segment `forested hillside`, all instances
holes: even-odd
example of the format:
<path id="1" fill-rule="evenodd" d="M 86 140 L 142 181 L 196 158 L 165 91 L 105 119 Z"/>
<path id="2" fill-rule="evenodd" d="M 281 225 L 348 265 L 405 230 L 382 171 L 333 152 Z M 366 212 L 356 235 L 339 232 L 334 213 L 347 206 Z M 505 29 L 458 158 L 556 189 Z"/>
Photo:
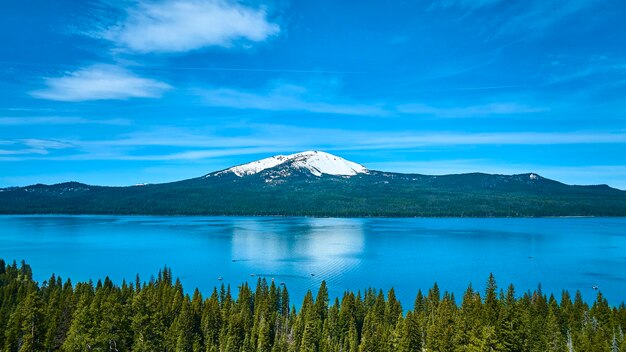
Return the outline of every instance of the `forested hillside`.
<path id="1" fill-rule="evenodd" d="M 105 214 L 128 215 L 280 215 L 350 217 L 364 216 L 415 217 L 506 217 L 571 216 L 626 216 L 626 192 L 603 185 L 591 186 L 572 186 L 544 178 L 534 174 L 508 175 L 471 174 L 436 176 L 388 173 L 374 171 L 349 177 L 329 175 L 316 176 L 296 169 L 273 168 L 251 175 L 240 177 L 231 173 L 214 173 L 203 177 L 170 183 L 125 187 L 111 187 L 93 186 L 73 182 L 54 185 L 38 185 L 0 190 L 0 214 Z"/>
<path id="2" fill-rule="evenodd" d="M 392 288 L 386 293 L 371 289 L 359 293 L 347 292 L 338 299 L 330 299 L 324 282 L 315 296 L 309 292 L 302 302 L 290 302 L 287 288 L 260 279 L 255 289 L 242 284 L 235 294 L 229 287 L 216 289 L 206 297 L 196 290 L 190 295 L 165 267 L 154 280 L 116 285 L 107 278 L 95 284 L 91 282 L 73 283 L 54 276 L 40 285 L 33 281 L 30 267 L 23 263 L 20 267 L 0 261 L 0 344 L 5 352 L 30 351 L 277 351 L 446 351 L 625 351 L 626 347 L 623 330 L 626 325 L 626 305 L 611 307 L 600 292 L 592 305 L 585 304 L 578 292 L 573 299 L 565 291 L 558 301 L 552 296 L 548 297 L 539 290 L 518 295 L 510 285 L 505 291 L 498 288 L 493 277 L 488 278 L 486 292 L 480 293 L 469 287 L 458 305 L 453 294 L 439 291 L 436 284 L 423 295 L 420 290 L 411 306 L 404 307 L 396 299 Z"/>

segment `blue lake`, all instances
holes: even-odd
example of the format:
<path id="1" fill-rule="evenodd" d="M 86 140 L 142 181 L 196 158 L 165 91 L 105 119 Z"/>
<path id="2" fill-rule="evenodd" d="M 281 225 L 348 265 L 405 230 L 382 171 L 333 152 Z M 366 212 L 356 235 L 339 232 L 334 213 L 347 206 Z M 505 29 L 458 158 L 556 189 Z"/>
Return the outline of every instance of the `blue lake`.
<path id="1" fill-rule="evenodd" d="M 471 281 L 475 289 L 482 290 L 489 273 L 493 272 L 500 287 L 513 283 L 518 293 L 536 288 L 540 282 L 545 293 L 554 293 L 559 299 L 562 289 L 581 292 L 586 301 L 594 301 L 596 293 L 591 286 L 597 285 L 613 306 L 626 300 L 626 218 L 466 219 L 350 219 L 259 217 L 41 216 L 0 216 L 0 257 L 7 261 L 24 260 L 32 265 L 36 281 L 44 281 L 53 273 L 77 281 L 110 277 L 119 284 L 123 278 L 133 283 L 137 273 L 145 281 L 166 265 L 170 267 L 189 293 L 197 286 L 206 295 L 221 281 L 235 287 L 246 281 L 254 284 L 259 276 L 286 283 L 294 304 L 299 305 L 307 289 L 316 290 L 321 280 L 327 280 L 331 296 L 340 296 L 345 289 L 356 290 L 372 287 L 387 290 L 393 287 L 406 308 L 411 307 L 418 289 L 427 290 L 436 281 L 442 290 L 452 291 L 459 299 Z"/>

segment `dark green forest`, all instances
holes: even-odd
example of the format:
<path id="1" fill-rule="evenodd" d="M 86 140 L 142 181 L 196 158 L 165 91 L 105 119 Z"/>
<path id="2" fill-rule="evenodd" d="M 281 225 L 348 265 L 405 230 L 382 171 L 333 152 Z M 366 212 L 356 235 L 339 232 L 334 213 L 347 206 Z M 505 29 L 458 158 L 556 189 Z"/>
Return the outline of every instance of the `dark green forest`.
<path id="1" fill-rule="evenodd" d="M 622 327 L 626 326 L 626 305 L 611 306 L 600 292 L 591 306 L 584 302 L 578 291 L 573 297 L 565 290 L 559 300 L 542 292 L 540 287 L 533 292 L 516 293 L 512 284 L 505 289 L 499 289 L 493 276 L 488 277 L 485 292 L 480 293 L 468 287 L 459 304 L 452 293 L 441 292 L 436 284 L 424 294 L 419 290 L 411 307 L 403 307 L 391 289 L 385 294 L 380 290 L 369 289 L 359 292 L 345 292 L 343 297 L 330 300 L 324 281 L 315 295 L 309 291 L 297 309 L 290 301 L 287 287 L 260 279 L 254 289 L 243 283 L 235 293 L 228 287 L 215 288 L 207 298 L 196 289 L 190 296 L 167 267 L 160 271 L 157 277 L 143 283 L 138 276 L 136 282 L 117 285 L 107 278 L 102 281 L 74 283 L 54 276 L 40 285 L 33 280 L 31 267 L 23 262 L 8 264 L 0 260 L 0 345 L 5 352 L 30 351 L 243 351 L 343 351 L 348 352 L 403 351 L 626 351 L 626 344 Z"/>
<path id="2" fill-rule="evenodd" d="M 589 186 L 568 185 L 532 174 L 508 175 L 470 174 L 439 176 L 374 172 L 347 177 L 324 175 L 319 177 L 289 169 L 290 177 L 278 177 L 285 170 L 273 168 L 251 176 L 238 177 L 233 174 L 211 174 L 204 177 L 169 183 L 126 187 L 107 187 L 86 185 L 74 182 L 52 185 L 38 185 L 0 189 L 0 214 L 94 214 L 117 215 L 251 215 L 360 217 L 531 217 L 554 216 L 626 216 L 626 192 L 603 185 Z"/>

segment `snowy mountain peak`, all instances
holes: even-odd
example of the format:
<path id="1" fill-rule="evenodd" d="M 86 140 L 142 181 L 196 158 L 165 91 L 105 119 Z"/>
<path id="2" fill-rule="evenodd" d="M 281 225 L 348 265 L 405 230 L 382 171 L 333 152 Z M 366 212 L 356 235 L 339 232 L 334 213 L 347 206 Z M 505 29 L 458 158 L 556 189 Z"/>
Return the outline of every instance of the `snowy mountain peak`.
<path id="1" fill-rule="evenodd" d="M 352 176 L 361 173 L 368 173 L 368 170 L 363 166 L 334 155 L 320 151 L 306 151 L 304 152 L 288 155 L 278 155 L 237 166 L 218 172 L 217 175 L 223 174 L 231 172 L 240 177 L 255 174 L 268 169 L 284 164 L 294 169 L 307 170 L 312 174 L 319 177 L 323 174 L 343 176 Z"/>

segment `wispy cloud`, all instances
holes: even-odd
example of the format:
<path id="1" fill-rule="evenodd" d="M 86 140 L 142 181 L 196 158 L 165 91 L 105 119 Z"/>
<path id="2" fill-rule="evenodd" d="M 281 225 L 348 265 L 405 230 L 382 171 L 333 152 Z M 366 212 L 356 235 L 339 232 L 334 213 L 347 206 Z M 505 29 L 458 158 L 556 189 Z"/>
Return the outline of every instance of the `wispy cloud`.
<path id="1" fill-rule="evenodd" d="M 44 139 L 29 138 L 25 139 L 20 139 L 15 141 L 19 143 L 26 146 L 37 149 L 63 149 L 72 147 L 73 143 L 66 141 L 62 140 Z"/>
<path id="2" fill-rule="evenodd" d="M 388 103 L 368 103 L 354 102 L 338 94 L 316 94 L 321 89 L 311 89 L 298 85 L 286 83 L 274 85 L 269 89 L 258 91 L 250 91 L 227 88 L 218 88 L 198 91 L 209 106 L 272 111 L 304 111 L 314 113 L 321 113 L 368 116 L 387 116 L 399 113 L 404 114 L 422 115 L 446 118 L 488 117 L 496 115 L 514 115 L 535 113 L 547 111 L 547 108 L 522 104 L 514 102 L 497 102 L 479 105 L 441 107 L 422 103 L 404 103 L 396 105 Z"/>
<path id="3" fill-rule="evenodd" d="M 251 109 L 275 111 L 304 111 L 318 113 L 324 113 L 348 115 L 359 115 L 382 116 L 390 113 L 381 105 L 353 104 L 327 102 L 332 99 L 317 98 L 320 100 L 310 98 L 313 94 L 306 88 L 301 86 L 289 84 L 282 84 L 273 87 L 267 91 L 262 93 L 226 88 L 220 88 L 199 91 L 204 98 L 206 103 L 211 106 L 226 107 L 240 109 Z"/>
<path id="4" fill-rule="evenodd" d="M 172 87 L 166 83 L 147 78 L 140 77 L 122 67 L 111 65 L 93 65 L 67 74 L 62 77 L 44 79 L 48 88 L 29 92 L 33 97 L 50 100 L 74 102 L 93 100 L 116 100 L 132 98 L 156 98 Z"/>
<path id="5" fill-rule="evenodd" d="M 605 55 L 593 55 L 585 58 L 555 57 L 550 64 L 553 73 L 547 77 L 547 84 L 557 84 L 578 82 L 593 79 L 600 81 L 606 85 L 606 81 L 601 79 L 606 77 L 617 78 L 626 78 L 626 59 L 620 56 L 616 57 L 612 57 Z"/>
<path id="6" fill-rule="evenodd" d="M 427 150 L 432 147 L 439 149 L 466 146 L 514 145 L 519 146 L 580 144 L 626 144 L 626 133 L 596 132 L 537 132 L 451 133 L 431 132 L 412 133 L 395 131 L 385 132 L 296 127 L 281 125 L 253 125 L 245 132 L 241 132 L 231 137 L 225 136 L 214 130 L 159 129 L 149 132 L 135 133 L 104 140 L 81 140 L 77 139 L 59 140 L 34 139 L 0 140 L 0 162 L 15 162 L 30 160 L 61 161 L 89 161 L 100 160 L 199 163 L 224 166 L 231 166 L 233 160 L 252 160 L 269 155 L 301 151 L 307 149 L 320 149 L 340 154 L 350 152 L 378 150 L 386 153 Z M 529 163 L 517 164 L 504 160 L 471 159 L 441 160 L 434 161 L 388 162 L 365 163 L 369 169 L 402 172 L 432 174 L 445 174 L 469 172 L 479 172 L 509 174 L 531 172 L 569 183 L 585 184 L 606 183 L 625 189 L 626 166 L 596 165 L 582 165 L 571 166 L 554 164 L 546 165 Z M 200 172 L 207 172 L 217 170 L 209 168 Z"/>
<path id="7" fill-rule="evenodd" d="M 3 150 L 37 150 L 31 156 L 26 153 L 3 153 L 6 155 L 13 154 L 13 158 L 4 160 L 196 160 L 215 158 L 220 156 L 295 152 L 311 148 L 332 151 L 404 150 L 418 150 L 431 147 L 444 148 L 452 148 L 460 146 L 479 146 L 504 145 L 515 146 L 585 144 L 626 144 L 626 133 L 596 132 L 496 132 L 492 133 L 367 131 L 320 128 L 309 128 L 279 125 L 255 125 L 229 136 L 225 136 L 214 130 L 190 130 L 178 128 L 163 128 L 147 132 L 124 135 L 109 139 L 94 140 L 66 139 L 50 140 L 42 139 L 0 140 L 0 145 L 4 145 Z"/>
<path id="8" fill-rule="evenodd" d="M 0 160 L 23 160 L 18 156 L 47 155 L 52 151 L 62 149 L 71 148 L 72 144 L 65 141 L 46 139 L 19 139 L 15 140 L 4 140 L 0 141 L 0 145 L 6 146 L 0 150 L 0 155 L 3 156 Z"/>
<path id="9" fill-rule="evenodd" d="M 493 103 L 489 104 L 458 107 L 436 107 L 424 104 L 403 104 L 398 106 L 398 112 L 409 114 L 430 115 L 446 118 L 476 117 L 498 115 L 506 115 L 523 114 L 541 112 L 547 110 L 543 108 L 522 105 L 515 103 Z"/>
<path id="10" fill-rule="evenodd" d="M 88 119 L 80 117 L 45 116 L 38 116 L 34 117 L 0 117 L 0 125 L 9 126 L 41 125 L 77 125 L 90 124 L 113 125 L 117 125 L 121 126 L 126 125 L 130 125 L 131 121 L 127 119 Z"/>
<path id="11" fill-rule="evenodd" d="M 121 48 L 132 52 L 145 53 L 153 52 L 168 53 L 183 52 L 210 46 L 230 47 L 237 41 L 260 42 L 280 32 L 280 27 L 268 20 L 265 8 L 253 8 L 228 0 L 176 0 L 172 1 L 139 1 L 137 6 L 128 9 L 124 21 L 98 34 L 103 38 L 111 41 Z"/>
<path id="12" fill-rule="evenodd" d="M 553 145 L 576 144 L 603 144 L 626 143 L 626 133 L 592 132 L 505 132 L 483 133 L 464 133 L 452 132 L 448 133 L 442 132 L 406 134 L 400 133 L 390 133 L 372 134 L 370 139 L 355 148 L 360 149 L 396 149 L 435 146 L 491 145 Z"/>
<path id="13" fill-rule="evenodd" d="M 524 29 L 528 29 L 543 30 L 569 17 L 602 2 L 598 0 L 534 0 L 528 2 L 524 8 L 515 16 L 511 18 L 507 22 L 502 28 L 502 32 L 517 32 Z"/>
<path id="14" fill-rule="evenodd" d="M 94 155 L 84 154 L 78 154 L 66 157 L 68 158 L 61 157 L 60 160 L 111 160 L 134 161 L 186 161 L 212 159 L 231 156 L 251 155 L 269 153 L 278 153 L 283 152 L 279 147 L 266 147 L 243 148 L 221 149 L 206 149 L 190 150 L 172 153 L 157 153 L 138 155 L 102 154 L 94 158 Z"/>
<path id="15" fill-rule="evenodd" d="M 519 33 L 531 34 L 530 30 L 540 31 L 548 28 L 557 23 L 567 19 L 571 16 L 581 13 L 597 4 L 602 3 L 600 0 L 531 0 L 516 2 L 501 0 L 437 0 L 430 8 L 456 9 L 461 11 L 468 15 L 474 14 L 480 10 L 492 8 L 499 5 L 499 11 L 494 13 L 497 17 L 491 18 L 492 23 L 496 26 L 492 28 L 491 35 L 496 36 L 506 34 L 521 34 Z"/>
<path id="16" fill-rule="evenodd" d="M 0 149 L 0 156 L 10 156 L 7 158 L 5 157 L 0 159 L 1 160 L 22 160 L 20 159 L 16 159 L 12 157 L 22 155 L 45 154 L 49 153 L 48 152 L 48 151 L 44 149 L 38 149 L 32 148 L 30 149 Z M 12 159 L 7 159 L 10 158 Z"/>

